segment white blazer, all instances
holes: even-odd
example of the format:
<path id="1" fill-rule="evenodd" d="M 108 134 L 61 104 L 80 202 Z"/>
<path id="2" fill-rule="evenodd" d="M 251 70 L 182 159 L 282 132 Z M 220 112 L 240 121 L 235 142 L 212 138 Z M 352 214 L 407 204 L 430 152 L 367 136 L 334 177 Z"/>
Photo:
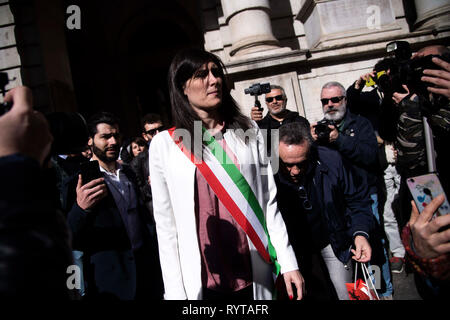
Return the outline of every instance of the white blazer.
<path id="1" fill-rule="evenodd" d="M 163 131 L 154 137 L 150 145 L 149 160 L 149 165 L 153 199 L 154 217 L 156 222 L 160 259 L 165 291 L 164 299 L 187 299 L 191 300 L 202 299 L 201 260 L 194 207 L 194 198 L 195 166 L 174 142 L 167 131 Z M 282 273 L 298 269 L 296 258 L 289 241 L 285 225 L 276 203 L 276 188 L 270 164 L 261 165 L 259 160 L 264 151 L 264 141 L 255 123 L 257 139 L 253 139 L 246 145 L 230 130 L 223 134 L 228 146 L 235 154 L 239 162 L 241 172 L 253 190 L 264 212 L 271 241 L 275 249 Z M 263 260 L 247 236 L 250 251 L 252 266 L 254 299 L 267 300 L 272 299 L 272 293 L 274 286 L 272 266 Z"/>

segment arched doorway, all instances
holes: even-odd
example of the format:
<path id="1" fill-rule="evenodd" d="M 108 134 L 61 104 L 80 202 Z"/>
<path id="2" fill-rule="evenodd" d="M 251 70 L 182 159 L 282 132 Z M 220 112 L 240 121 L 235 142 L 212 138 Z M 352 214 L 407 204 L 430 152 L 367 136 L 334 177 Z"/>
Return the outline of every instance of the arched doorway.
<path id="1" fill-rule="evenodd" d="M 127 136 L 140 135 L 140 120 L 144 114 L 150 112 L 159 113 L 165 120 L 170 121 L 170 103 L 167 88 L 167 72 L 172 58 L 179 49 L 192 46 L 203 47 L 203 33 L 201 27 L 201 12 L 198 1 L 185 1 L 167 0 L 162 3 L 158 2 L 142 1 L 121 1 L 112 7 L 108 1 L 97 1 L 83 2 L 81 8 L 83 23 L 80 33 L 68 32 L 69 54 L 72 65 L 74 84 L 79 110 L 86 117 L 100 110 L 107 110 L 115 113 L 122 119 L 122 131 Z"/>

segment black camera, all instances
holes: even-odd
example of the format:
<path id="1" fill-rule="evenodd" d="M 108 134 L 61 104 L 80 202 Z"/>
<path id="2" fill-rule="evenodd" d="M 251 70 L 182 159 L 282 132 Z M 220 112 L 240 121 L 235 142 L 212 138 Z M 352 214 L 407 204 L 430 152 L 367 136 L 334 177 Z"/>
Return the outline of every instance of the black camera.
<path id="1" fill-rule="evenodd" d="M 314 128 L 317 136 L 317 142 L 320 144 L 325 144 L 329 142 L 329 138 L 331 130 L 333 130 L 328 127 L 330 125 L 336 126 L 335 122 L 332 120 L 324 119 L 316 123 Z"/>
<path id="2" fill-rule="evenodd" d="M 394 57 L 394 61 L 390 67 L 389 76 L 384 78 L 382 82 L 379 86 L 381 90 L 390 96 L 395 92 L 406 93 L 402 86 L 403 84 L 407 85 L 410 93 L 415 93 L 425 98 L 428 100 L 429 93 L 427 87 L 433 85 L 422 81 L 421 78 L 425 69 L 431 69 L 440 70 L 439 66 L 432 62 L 432 57 L 438 57 L 446 62 L 450 62 L 450 57 L 447 55 L 437 56 L 439 55 L 429 55 L 422 57 L 411 59 L 411 51 L 409 43 L 406 41 L 394 41 L 387 44 L 386 49 L 387 53 L 393 53 Z"/>
<path id="3" fill-rule="evenodd" d="M 262 109 L 260 101 L 258 100 L 258 96 L 264 94 L 271 92 L 271 90 L 270 83 L 257 83 L 252 85 L 244 90 L 245 94 L 250 94 L 250 95 L 255 97 L 255 106 L 257 106 L 258 107 L 261 112 L 263 110 Z"/>
<path id="4" fill-rule="evenodd" d="M 261 83 L 257 83 L 255 84 L 254 84 L 244 90 L 245 94 L 249 94 L 253 96 L 256 96 L 264 94 L 271 92 L 270 83 L 265 83 L 259 84 Z"/>

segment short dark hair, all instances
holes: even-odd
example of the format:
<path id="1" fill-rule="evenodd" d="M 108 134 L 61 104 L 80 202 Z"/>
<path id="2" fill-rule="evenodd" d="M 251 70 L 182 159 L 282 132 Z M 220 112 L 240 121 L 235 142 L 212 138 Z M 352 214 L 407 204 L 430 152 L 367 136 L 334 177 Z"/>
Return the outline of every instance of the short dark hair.
<path id="1" fill-rule="evenodd" d="M 145 127 L 144 129 L 145 124 L 151 124 L 161 122 L 162 124 L 162 120 L 160 115 L 155 113 L 148 113 L 146 114 L 145 114 L 141 121 L 141 127 L 143 131 L 145 131 Z"/>
<path id="2" fill-rule="evenodd" d="M 302 122 L 293 122 L 282 125 L 279 129 L 279 141 L 284 143 L 288 145 L 301 145 L 306 141 L 310 147 L 314 143 L 311 135 L 310 128 L 306 123 Z"/>
<path id="3" fill-rule="evenodd" d="M 90 117 L 87 123 L 88 130 L 89 136 L 93 138 L 98 131 L 97 130 L 97 125 L 103 123 L 113 126 L 120 126 L 120 121 L 118 117 L 112 113 L 103 111 L 97 113 Z"/>

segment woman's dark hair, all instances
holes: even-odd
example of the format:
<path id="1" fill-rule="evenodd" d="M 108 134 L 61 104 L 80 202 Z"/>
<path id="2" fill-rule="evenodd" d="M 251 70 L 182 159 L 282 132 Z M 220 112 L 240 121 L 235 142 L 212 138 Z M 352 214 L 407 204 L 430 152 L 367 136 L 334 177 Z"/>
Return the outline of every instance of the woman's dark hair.
<path id="1" fill-rule="evenodd" d="M 222 80 L 222 102 L 220 106 L 218 112 L 227 126 L 227 128 L 234 129 L 240 128 L 247 131 L 251 126 L 249 119 L 241 113 L 239 107 L 232 97 L 226 82 L 224 73 L 225 67 L 221 60 L 213 54 L 200 49 L 186 49 L 176 54 L 172 61 L 169 71 L 168 78 L 168 84 L 170 95 L 173 122 L 177 129 L 186 129 L 193 138 L 194 126 L 194 121 L 201 121 L 201 120 L 191 106 L 186 95 L 183 88 L 186 82 L 204 65 L 210 62 L 215 63 L 219 70 Z"/>

